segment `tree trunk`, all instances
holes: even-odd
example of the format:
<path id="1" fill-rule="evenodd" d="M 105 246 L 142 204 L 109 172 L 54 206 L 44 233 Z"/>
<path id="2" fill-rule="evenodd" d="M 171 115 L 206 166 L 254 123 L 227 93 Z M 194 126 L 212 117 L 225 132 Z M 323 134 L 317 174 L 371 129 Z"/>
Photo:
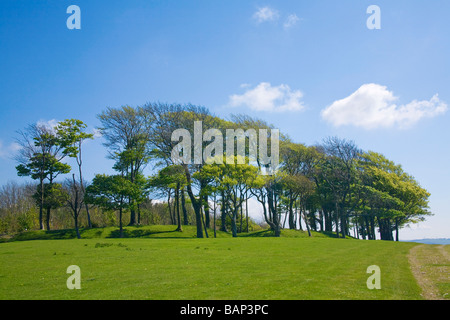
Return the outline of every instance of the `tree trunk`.
<path id="1" fill-rule="evenodd" d="M 305 224 L 308 234 L 309 237 L 312 237 L 311 231 L 307 217 L 306 210 L 304 209 L 300 211 L 303 216 Z"/>
<path id="2" fill-rule="evenodd" d="M 43 219 L 44 198 L 44 182 L 42 178 L 41 177 L 40 182 L 41 196 L 39 208 L 39 218 L 40 230 L 44 230 Z"/>
<path id="3" fill-rule="evenodd" d="M 213 211 L 214 209 L 213 216 L 214 214 L 213 218 L 214 220 L 213 219 L 214 226 L 213 224 L 214 230 L 214 237 L 215 239 L 217 235 L 216 234 L 216 194 L 214 194 L 214 206 Z"/>
<path id="4" fill-rule="evenodd" d="M 328 211 L 324 209 L 323 210 L 325 222 L 325 231 L 332 232 L 332 220 L 331 213 Z"/>
<path id="5" fill-rule="evenodd" d="M 136 225 L 136 213 L 135 209 L 130 209 L 130 220 L 129 225 L 132 226 Z M 132 199 L 131 201 L 133 201 Z"/>
<path id="6" fill-rule="evenodd" d="M 398 220 L 396 217 L 395 224 L 396 238 L 395 238 L 398 243 L 399 240 L 399 233 L 398 224 Z"/>
<path id="7" fill-rule="evenodd" d="M 319 210 L 319 219 L 320 231 L 323 232 L 324 230 L 324 217 L 323 210 Z"/>
<path id="8" fill-rule="evenodd" d="M 47 216 L 46 222 L 47 230 L 50 230 L 50 218 L 51 208 L 49 207 L 47 208 L 47 212 L 46 216 Z"/>
<path id="9" fill-rule="evenodd" d="M 79 169 L 80 185 L 81 190 L 83 194 L 84 197 L 85 193 L 85 190 L 83 182 L 82 170 L 81 151 L 81 144 L 80 142 L 79 149 L 79 158 L 77 158 L 78 165 Z M 89 207 L 87 203 L 85 203 L 85 207 L 87 216 L 88 228 L 92 228 L 92 225 L 89 211 Z"/>
<path id="10" fill-rule="evenodd" d="M 91 218 L 90 215 L 89 210 L 89 206 L 86 202 L 85 207 L 87 216 L 88 228 L 92 228 Z"/>
<path id="11" fill-rule="evenodd" d="M 43 221 L 43 207 L 41 203 L 39 206 L 39 226 L 40 230 L 44 230 Z"/>
<path id="12" fill-rule="evenodd" d="M 202 202 L 200 197 L 200 199 L 196 199 L 193 193 L 191 185 L 191 176 L 188 168 L 187 165 L 184 165 L 185 172 L 187 183 L 187 191 L 193 206 L 195 214 L 196 220 L 197 234 L 197 238 L 203 238 L 202 213 L 201 212 Z"/>
<path id="13" fill-rule="evenodd" d="M 168 201 L 167 199 L 168 207 L 169 215 L 171 224 L 174 225 L 175 225 L 175 222 L 173 217 L 170 203 L 171 197 L 171 189 L 169 189 L 168 194 Z"/>
<path id="14" fill-rule="evenodd" d="M 182 232 L 181 219 L 180 211 L 179 198 L 179 191 L 180 185 L 179 182 L 175 191 L 176 210 L 177 214 L 177 221 L 178 225 L 176 231 Z"/>
<path id="15" fill-rule="evenodd" d="M 204 204 L 203 204 L 205 215 L 205 223 L 207 228 L 210 228 L 210 217 L 209 208 L 208 197 L 206 194 L 204 197 Z"/>
<path id="16" fill-rule="evenodd" d="M 249 223 L 248 208 L 248 199 L 247 192 L 249 191 L 246 191 L 246 201 L 245 199 L 246 205 L 246 233 L 249 233 Z"/>
<path id="17" fill-rule="evenodd" d="M 292 197 L 290 197 L 289 202 L 289 229 L 294 230 L 296 229 L 296 226 L 294 220 L 293 204 L 294 200 Z"/>
<path id="18" fill-rule="evenodd" d="M 342 238 L 344 238 L 345 239 L 347 234 L 346 229 L 347 228 L 346 225 L 346 220 L 344 214 L 341 214 L 341 228 Z"/>
<path id="19" fill-rule="evenodd" d="M 141 217 L 140 204 L 137 204 L 137 224 L 140 225 L 141 223 Z"/>
<path id="20" fill-rule="evenodd" d="M 232 235 L 233 237 L 237 237 L 237 225 L 236 221 L 237 213 L 237 208 L 235 208 L 233 212 L 231 222 L 232 220 Z"/>
<path id="21" fill-rule="evenodd" d="M 79 216 L 75 215 L 74 220 L 75 227 L 77 239 L 81 239 L 81 238 L 78 225 L 78 217 Z"/>
<path id="22" fill-rule="evenodd" d="M 183 220 L 184 225 L 188 225 L 189 224 L 187 210 L 186 208 L 185 197 L 184 187 L 182 187 L 181 190 L 181 203 L 183 214 Z"/>
<path id="23" fill-rule="evenodd" d="M 221 212 L 221 231 L 228 232 L 226 226 L 226 202 L 224 192 L 222 192 L 221 195 L 222 199 Z"/>
<path id="24" fill-rule="evenodd" d="M 202 212 L 201 214 L 201 218 L 203 225 L 203 226 L 205 230 L 205 234 L 206 238 L 210 238 L 209 237 L 206 224 L 204 218 L 203 218 L 204 216 Z"/>
<path id="25" fill-rule="evenodd" d="M 119 211 L 119 223 L 120 233 L 119 237 L 122 238 L 123 238 L 123 231 L 122 216 L 122 208 L 120 208 Z"/>
<path id="26" fill-rule="evenodd" d="M 340 238 L 339 233 L 339 220 L 338 222 L 339 214 L 338 205 L 336 201 L 335 204 L 335 212 L 336 210 L 335 214 L 336 234 L 337 238 Z"/>
<path id="27" fill-rule="evenodd" d="M 243 204 L 241 201 L 240 208 L 240 224 L 239 233 L 242 233 L 243 227 Z"/>

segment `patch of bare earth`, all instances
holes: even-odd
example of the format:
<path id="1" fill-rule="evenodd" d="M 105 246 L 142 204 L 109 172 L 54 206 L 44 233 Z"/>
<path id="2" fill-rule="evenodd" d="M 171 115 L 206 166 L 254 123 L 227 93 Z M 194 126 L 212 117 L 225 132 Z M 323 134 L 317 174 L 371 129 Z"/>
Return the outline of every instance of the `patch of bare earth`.
<path id="1" fill-rule="evenodd" d="M 440 245 L 431 245 L 423 244 L 412 247 L 408 256 L 412 272 L 418 283 L 422 289 L 422 295 L 424 299 L 431 300 L 445 300 L 450 298 L 448 290 L 450 283 L 450 267 L 449 250 L 450 246 Z"/>

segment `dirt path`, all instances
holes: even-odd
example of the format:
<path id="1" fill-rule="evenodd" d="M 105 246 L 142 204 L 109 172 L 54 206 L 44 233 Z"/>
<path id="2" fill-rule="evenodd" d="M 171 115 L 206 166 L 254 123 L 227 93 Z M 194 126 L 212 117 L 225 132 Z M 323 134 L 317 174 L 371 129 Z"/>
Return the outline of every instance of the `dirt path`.
<path id="1" fill-rule="evenodd" d="M 447 288 L 450 281 L 450 262 L 449 253 L 447 250 L 445 245 L 427 245 L 423 244 L 415 246 L 411 249 L 408 257 L 411 267 L 412 272 L 422 290 L 422 296 L 428 300 L 445 300 L 450 298 L 449 293 L 444 291 L 441 287 L 446 286 Z"/>

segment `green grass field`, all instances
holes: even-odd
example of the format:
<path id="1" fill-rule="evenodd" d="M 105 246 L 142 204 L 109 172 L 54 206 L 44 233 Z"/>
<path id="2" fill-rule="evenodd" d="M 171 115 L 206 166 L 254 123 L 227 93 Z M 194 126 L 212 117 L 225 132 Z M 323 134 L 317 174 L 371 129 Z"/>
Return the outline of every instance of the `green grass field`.
<path id="1" fill-rule="evenodd" d="M 195 239 L 195 229 L 186 226 L 184 233 L 174 232 L 174 226 L 154 226 L 150 227 L 126 227 L 127 238 L 115 239 L 117 228 L 82 230 L 82 240 L 72 239 L 71 231 L 30 232 L 19 235 L 10 240 L 48 239 L 28 241 L 11 241 L 0 244 L 0 299 L 192 299 L 196 300 L 213 299 L 253 300 L 258 299 L 288 300 L 319 299 L 421 299 L 421 290 L 411 272 L 407 256 L 410 249 L 417 244 L 412 243 L 335 239 L 326 234 L 314 233 L 310 239 L 305 232 L 284 230 L 281 238 L 268 237 L 270 232 L 256 232 L 246 237 L 232 238 L 228 233 L 218 232 L 218 238 L 205 239 Z M 70 290 L 66 288 L 67 268 L 71 265 L 78 265 L 81 270 L 81 290 Z M 372 265 L 378 265 L 381 270 L 381 290 L 368 290 L 366 283 L 368 276 L 366 269 Z"/>

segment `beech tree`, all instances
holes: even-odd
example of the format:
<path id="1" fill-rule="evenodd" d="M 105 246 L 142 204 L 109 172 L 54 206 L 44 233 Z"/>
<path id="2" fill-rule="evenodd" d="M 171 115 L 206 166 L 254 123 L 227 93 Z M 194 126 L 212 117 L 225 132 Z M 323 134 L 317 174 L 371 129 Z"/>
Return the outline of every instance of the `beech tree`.
<path id="1" fill-rule="evenodd" d="M 156 174 L 149 179 L 148 184 L 149 187 L 155 189 L 160 189 L 164 188 L 169 195 L 168 203 L 169 209 L 169 213 L 173 222 L 176 222 L 177 226 L 176 231 L 182 232 L 181 216 L 180 211 L 180 190 L 184 187 L 186 183 L 186 179 L 183 167 L 178 165 L 172 165 L 162 169 Z M 170 208 L 170 191 L 174 189 L 174 198 L 175 198 L 173 211 L 173 216 L 177 218 L 173 219 Z"/>
<path id="2" fill-rule="evenodd" d="M 392 232 L 396 232 L 395 240 L 399 241 L 399 228 L 404 225 L 423 221 L 425 217 L 430 215 L 428 203 L 429 193 L 419 185 L 417 181 L 411 176 L 403 171 L 402 167 L 389 160 L 379 153 L 370 151 L 361 155 L 361 159 L 358 163 L 358 168 L 360 171 L 360 187 L 362 191 L 360 216 L 364 219 L 360 219 L 360 225 L 364 226 L 362 222 L 366 222 L 366 227 L 363 234 L 369 234 L 371 239 L 375 239 L 374 232 L 374 227 L 376 223 L 380 231 L 380 238 L 383 240 L 394 240 Z"/>
<path id="3" fill-rule="evenodd" d="M 119 163 L 124 175 L 131 183 L 135 183 L 138 175 L 141 174 L 143 169 L 149 160 L 150 146 L 150 141 L 149 137 L 151 121 L 150 114 L 140 107 L 135 108 L 128 106 L 123 106 L 119 109 L 109 108 L 97 116 L 102 125 L 99 129 L 102 135 L 105 140 L 104 144 L 108 149 L 110 158 L 116 160 L 116 164 Z M 136 199 L 130 198 L 131 203 L 130 210 L 130 220 L 129 225 L 133 225 L 137 224 L 136 213 Z"/>
<path id="4" fill-rule="evenodd" d="M 132 182 L 121 175 L 112 175 L 112 176 L 97 174 L 90 185 L 86 189 L 86 202 L 92 204 L 96 205 L 105 210 L 110 210 L 119 211 L 119 223 L 120 237 L 123 238 L 123 226 L 122 219 L 124 210 L 130 210 L 134 204 L 126 200 L 129 198 L 136 198 L 138 191 L 136 187 Z"/>

